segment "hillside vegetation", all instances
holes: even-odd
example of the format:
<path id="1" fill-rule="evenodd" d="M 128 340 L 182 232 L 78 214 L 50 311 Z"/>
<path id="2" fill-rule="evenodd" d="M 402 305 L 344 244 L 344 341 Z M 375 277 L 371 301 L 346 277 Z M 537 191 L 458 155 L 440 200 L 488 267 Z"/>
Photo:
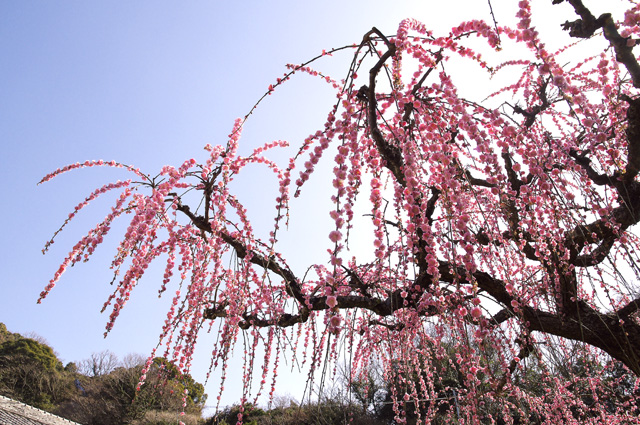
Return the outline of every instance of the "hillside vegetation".
<path id="1" fill-rule="evenodd" d="M 191 376 L 180 373 L 172 363 L 162 358 L 155 358 L 146 376 L 145 383 L 136 391 L 146 359 L 141 356 L 129 355 L 120 362 L 113 353 L 107 351 L 94 354 L 91 358 L 78 363 L 63 364 L 49 345 L 39 337 L 29 337 L 9 332 L 4 324 L 0 323 L 0 394 L 80 423 L 88 425 L 134 424 L 143 425 L 175 424 L 180 420 L 186 424 L 196 424 L 204 421 L 201 415 L 206 399 L 203 385 L 193 380 Z"/>

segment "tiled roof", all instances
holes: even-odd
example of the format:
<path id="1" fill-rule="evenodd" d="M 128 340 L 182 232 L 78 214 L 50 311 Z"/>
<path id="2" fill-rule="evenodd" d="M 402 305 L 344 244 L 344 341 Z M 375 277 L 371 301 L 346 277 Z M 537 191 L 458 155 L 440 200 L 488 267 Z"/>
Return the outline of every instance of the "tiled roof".
<path id="1" fill-rule="evenodd" d="M 0 425 L 80 425 L 76 423 L 44 411 L 6 397 L 0 396 Z"/>

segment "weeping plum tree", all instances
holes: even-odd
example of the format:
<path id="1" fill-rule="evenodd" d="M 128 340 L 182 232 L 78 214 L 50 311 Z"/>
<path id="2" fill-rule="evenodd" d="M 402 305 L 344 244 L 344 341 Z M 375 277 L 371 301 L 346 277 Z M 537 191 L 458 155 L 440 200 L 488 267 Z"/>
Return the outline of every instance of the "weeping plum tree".
<path id="1" fill-rule="evenodd" d="M 579 0 L 552 0 L 554 13 L 567 14 L 565 48 L 552 51 L 532 23 L 530 1 L 521 0 L 513 28 L 479 20 L 462 23 L 441 37 L 412 19 L 402 21 L 392 37 L 373 27 L 358 44 L 331 50 L 301 65 L 289 65 L 289 73 L 269 87 L 266 97 L 297 74 L 306 73 L 325 80 L 340 99 L 328 113 L 324 127 L 300 142 L 295 155 L 284 166 L 265 157 L 265 151 L 288 143 L 271 141 L 244 157 L 237 152 L 245 119 L 237 120 L 225 145 L 208 146 L 202 162 L 191 158 L 178 167 L 166 166 L 155 176 L 116 162 L 90 161 L 65 167 L 45 176 L 43 182 L 72 169 L 97 166 L 124 167 L 133 174 L 130 180 L 108 184 L 91 193 L 68 218 L 104 192 L 120 193 L 110 213 L 75 245 L 39 298 L 45 298 L 67 268 L 90 257 L 118 217 L 131 217 L 111 266 L 117 288 L 104 305 L 111 310 L 107 333 L 152 261 L 166 264 L 161 294 L 180 281 L 160 336 L 170 357 L 188 371 L 198 332 L 212 320 L 220 324 L 212 364 L 225 369 L 232 348 L 242 332 L 246 341 L 244 379 L 246 400 L 255 374 L 256 388 L 273 394 L 280 358 L 286 348 L 306 360 L 310 378 L 325 360 L 336 359 L 342 341 L 351 353 L 351 371 L 366 370 L 372 358 L 383 363 L 386 380 L 402 384 L 393 396 L 396 416 L 403 419 L 403 401 L 435 400 L 416 410 L 419 420 L 428 422 L 442 413 L 465 423 L 530 417 L 542 421 L 624 421 L 637 414 L 637 384 L 615 403 L 592 402 L 572 389 L 577 379 L 588 379 L 578 387 L 601 395 L 606 382 L 597 376 L 556 374 L 549 358 L 578 343 L 586 355 L 623 364 L 627 374 L 640 376 L 639 240 L 633 229 L 640 219 L 640 68 L 633 49 L 640 36 L 640 5 L 631 2 L 623 17 L 604 12 L 597 17 Z M 327 243 L 328 254 L 301 266 L 289 264 L 277 241 L 288 223 L 291 200 L 301 194 L 320 160 L 333 162 L 333 195 L 326 208 L 334 227 L 321 241 L 299 240 L 299 245 Z M 233 180 L 248 164 L 264 164 L 279 181 L 273 230 L 267 240 L 256 238 L 241 199 L 229 189 Z M 466 98 L 447 62 L 461 59 L 490 76 L 509 69 L 519 76 L 484 100 Z M 354 57 L 344 79 L 337 81 L 309 67 L 312 62 L 350 48 Z M 443 361 L 455 364 L 457 388 L 448 387 L 436 373 Z M 355 232 L 372 229 L 371 249 L 350 249 Z M 535 367 L 536 385 L 517 384 Z M 437 402 L 453 388 L 456 399 Z M 496 63 L 485 62 L 482 51 L 490 52 Z M 506 57 L 512 47 L 525 53 Z M 364 205 L 369 211 L 364 215 L 353 212 Z"/>

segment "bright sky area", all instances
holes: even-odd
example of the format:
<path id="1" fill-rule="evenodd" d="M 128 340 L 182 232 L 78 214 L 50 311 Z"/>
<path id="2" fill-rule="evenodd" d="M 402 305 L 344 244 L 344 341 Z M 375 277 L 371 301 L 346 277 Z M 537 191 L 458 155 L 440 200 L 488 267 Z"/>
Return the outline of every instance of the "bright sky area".
<path id="1" fill-rule="evenodd" d="M 205 159 L 204 145 L 224 143 L 236 117 L 244 116 L 289 63 L 301 63 L 330 48 L 360 42 L 362 35 L 374 25 L 391 36 L 402 19 L 412 16 L 442 34 L 465 19 L 491 19 L 488 1 L 464 0 L 441 2 L 398 0 L 334 1 L 312 2 L 287 0 L 228 2 L 219 1 L 50 2 L 0 1 L 0 138 L 2 145 L 0 175 L 4 184 L 1 213 L 0 277 L 0 319 L 12 332 L 34 332 L 45 338 L 64 362 L 83 360 L 93 352 L 109 349 L 121 357 L 129 353 L 149 354 L 157 341 L 170 299 L 157 299 L 161 270 L 149 271 L 107 338 L 102 337 L 108 317 L 99 311 L 112 290 L 109 263 L 122 228 L 100 249 L 92 261 L 72 268 L 42 305 L 35 304 L 39 294 L 75 242 L 108 213 L 112 198 L 86 209 L 60 236 L 46 257 L 40 251 L 78 202 L 100 185 L 126 176 L 111 169 L 89 169 L 70 173 L 38 187 L 36 183 L 46 174 L 64 165 L 89 159 L 115 160 L 136 166 L 155 176 L 164 164 L 180 165 L 186 158 Z M 329 87 L 302 75 L 265 101 L 247 123 L 241 143 L 246 152 L 273 139 L 286 139 L 294 145 L 321 126 L 335 97 Z M 263 235 L 272 228 L 275 180 L 256 167 L 256 174 L 238 182 L 238 192 L 248 208 L 256 230 Z M 326 182 L 320 181 L 305 203 L 301 203 L 294 223 L 304 234 L 291 231 L 289 242 L 296 248 L 292 266 L 304 267 L 314 248 L 307 239 L 328 213 L 313 218 L 312 211 L 329 200 Z M 350 58 L 348 54 L 324 60 L 317 65 L 339 80 L 345 76 Z M 208 347 L 200 347 L 192 373 L 196 380 L 203 382 L 208 368 Z M 498 23 L 513 22 L 514 2 L 492 1 Z M 239 374 L 231 370 L 222 405 L 239 401 Z M 278 393 L 298 397 L 298 383 L 283 375 Z M 206 388 L 212 402 L 217 392 L 218 381 L 214 376 Z"/>

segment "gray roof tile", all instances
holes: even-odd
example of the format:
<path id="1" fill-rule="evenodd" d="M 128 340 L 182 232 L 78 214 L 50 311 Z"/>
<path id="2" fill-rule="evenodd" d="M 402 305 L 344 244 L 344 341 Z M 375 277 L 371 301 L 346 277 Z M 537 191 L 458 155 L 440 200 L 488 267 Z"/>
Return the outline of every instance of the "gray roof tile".
<path id="1" fill-rule="evenodd" d="M 81 425 L 76 423 L 44 411 L 6 397 L 0 396 L 0 425 Z"/>

